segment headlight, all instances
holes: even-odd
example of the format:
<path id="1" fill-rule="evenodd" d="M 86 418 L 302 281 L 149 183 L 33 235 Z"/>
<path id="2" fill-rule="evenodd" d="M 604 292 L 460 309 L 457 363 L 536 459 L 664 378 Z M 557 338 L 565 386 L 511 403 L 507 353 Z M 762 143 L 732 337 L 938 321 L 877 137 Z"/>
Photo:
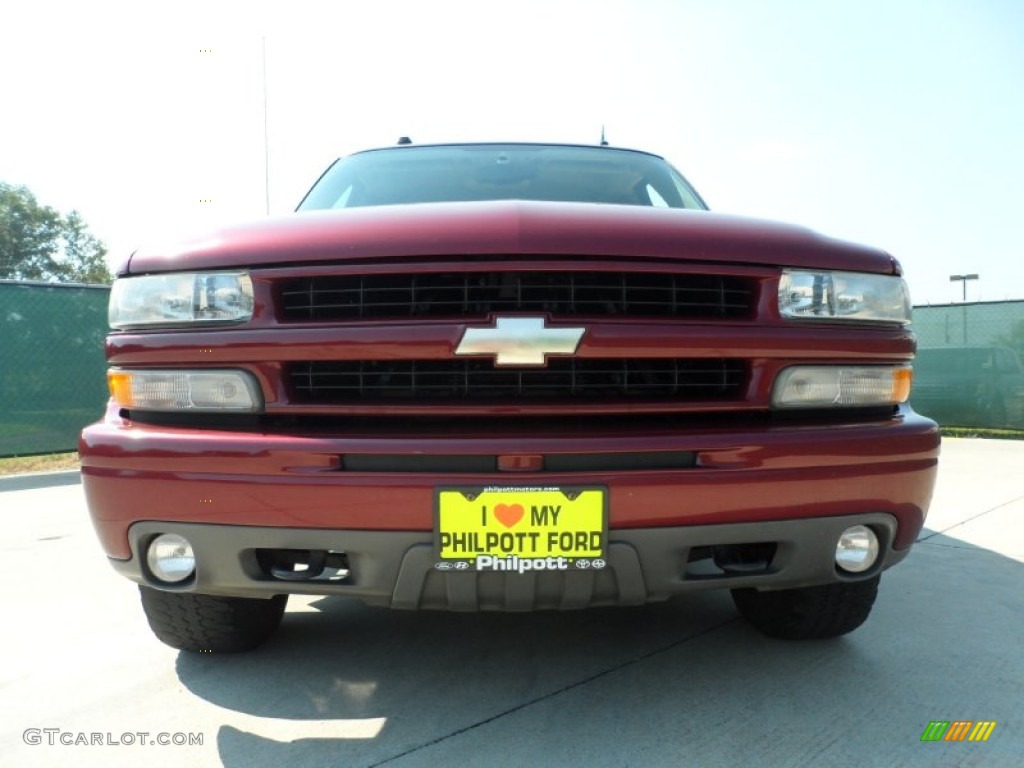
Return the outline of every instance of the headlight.
<path id="1" fill-rule="evenodd" d="M 848 272 L 814 272 L 794 270 L 784 270 L 779 286 L 778 303 L 780 314 L 785 318 L 798 319 L 910 323 L 911 307 L 908 289 L 904 280 L 895 276 Z"/>
<path id="2" fill-rule="evenodd" d="M 894 405 L 906 402 L 909 397 L 913 370 L 908 366 L 796 366 L 783 370 L 776 379 L 772 395 L 772 405 L 777 408 L 811 408 L 879 406 Z"/>
<path id="3" fill-rule="evenodd" d="M 108 317 L 110 326 L 115 329 L 157 326 L 173 326 L 243 322 L 251 318 L 253 311 L 252 282 L 246 272 L 209 272 L 205 273 L 171 273 L 122 278 L 115 281 L 111 292 Z"/>
<path id="4" fill-rule="evenodd" d="M 255 412 L 262 408 L 263 402 L 258 384 L 249 372 L 238 370 L 137 370 L 111 369 L 108 373 L 108 385 L 113 398 L 119 407 L 158 411 L 212 411 Z"/>

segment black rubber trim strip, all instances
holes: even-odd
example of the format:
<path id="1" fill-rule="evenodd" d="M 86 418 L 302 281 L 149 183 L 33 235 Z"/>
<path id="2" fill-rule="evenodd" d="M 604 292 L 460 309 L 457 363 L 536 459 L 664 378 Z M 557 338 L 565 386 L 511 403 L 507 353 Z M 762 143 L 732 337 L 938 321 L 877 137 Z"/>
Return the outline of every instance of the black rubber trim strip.
<path id="1" fill-rule="evenodd" d="M 497 457 L 492 455 L 409 455 L 387 454 L 346 454 L 340 457 L 341 470 L 351 472 L 384 473 L 490 474 L 498 471 Z M 623 452 L 588 454 L 549 454 L 544 456 L 542 471 L 563 473 L 568 472 L 668 470 L 694 468 L 697 463 L 697 452 L 671 451 Z"/>

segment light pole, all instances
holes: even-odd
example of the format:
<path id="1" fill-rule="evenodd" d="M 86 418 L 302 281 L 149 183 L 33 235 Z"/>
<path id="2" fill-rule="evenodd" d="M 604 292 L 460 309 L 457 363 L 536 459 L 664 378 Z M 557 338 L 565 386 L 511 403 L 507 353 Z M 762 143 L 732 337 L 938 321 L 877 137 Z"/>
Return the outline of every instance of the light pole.
<path id="1" fill-rule="evenodd" d="M 963 342 L 966 346 L 968 337 L 967 330 L 966 295 L 966 285 L 967 281 L 979 279 L 979 274 L 950 275 L 950 282 L 960 281 L 962 283 L 963 291 L 962 315 L 963 321 Z"/>
<path id="2" fill-rule="evenodd" d="M 979 280 L 979 274 L 965 274 L 963 275 L 950 275 L 950 281 L 952 282 L 961 281 L 963 288 L 963 301 L 966 302 L 966 282 L 972 280 Z"/>
<path id="3" fill-rule="evenodd" d="M 262 37 L 262 63 L 263 109 L 264 148 L 265 184 L 265 211 L 268 216 L 270 213 L 269 172 L 269 142 L 268 119 L 267 83 L 266 60 L 266 36 Z"/>

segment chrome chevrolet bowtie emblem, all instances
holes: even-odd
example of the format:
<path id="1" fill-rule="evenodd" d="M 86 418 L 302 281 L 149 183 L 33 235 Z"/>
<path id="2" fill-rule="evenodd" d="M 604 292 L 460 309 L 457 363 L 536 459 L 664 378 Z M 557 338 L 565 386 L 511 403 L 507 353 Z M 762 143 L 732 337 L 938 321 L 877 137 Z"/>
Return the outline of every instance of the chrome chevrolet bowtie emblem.
<path id="1" fill-rule="evenodd" d="M 523 317 L 496 318 L 495 327 L 483 328 L 467 328 L 455 352 L 456 355 L 493 355 L 497 366 L 528 365 L 544 365 L 548 355 L 571 355 L 575 353 L 585 332 L 586 328 L 547 328 L 543 318 Z"/>

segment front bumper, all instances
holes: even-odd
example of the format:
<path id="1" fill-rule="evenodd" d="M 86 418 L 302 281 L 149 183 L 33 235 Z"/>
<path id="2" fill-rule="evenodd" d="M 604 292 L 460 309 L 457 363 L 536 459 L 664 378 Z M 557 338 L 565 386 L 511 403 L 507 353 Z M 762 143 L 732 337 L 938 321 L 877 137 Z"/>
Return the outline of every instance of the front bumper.
<path id="1" fill-rule="evenodd" d="M 692 589 L 727 586 L 791 587 L 840 580 L 832 561 L 838 531 L 866 519 L 884 543 L 879 569 L 902 558 L 921 530 L 934 486 L 939 448 L 938 426 L 904 407 L 890 418 L 842 425 L 782 424 L 696 429 L 588 428 L 585 423 L 571 433 L 517 429 L 494 435 L 485 431 L 391 436 L 384 434 L 282 434 L 152 426 L 121 419 L 115 410 L 83 432 L 81 443 L 83 485 L 100 542 L 118 571 L 149 584 L 138 554 L 147 536 L 181 530 L 199 549 L 200 569 L 188 589 L 209 593 L 253 595 L 287 592 L 344 594 L 398 607 L 551 606 L 641 602 Z M 439 486 L 602 486 L 608 488 L 609 567 L 600 573 L 481 574 L 445 574 L 433 570 L 434 491 Z M 345 464 L 345 456 L 422 457 L 537 455 L 623 456 L 632 453 L 692 453 L 693 461 L 687 467 L 560 472 L 358 471 Z M 244 553 L 258 548 L 344 551 L 351 564 L 351 579 L 342 583 L 282 583 L 262 578 Z M 776 555 L 762 573 L 698 575 L 691 564 L 694 548 L 777 541 Z"/>
<path id="2" fill-rule="evenodd" d="M 330 530 L 145 522 L 133 525 L 129 533 L 133 558 L 111 561 L 119 572 L 138 583 L 167 590 L 263 598 L 285 593 L 345 596 L 398 609 L 505 610 L 570 609 L 614 605 L 638 605 L 690 591 L 720 588 L 780 589 L 868 579 L 904 558 L 908 551 L 892 549 L 898 522 L 892 515 L 875 514 L 738 524 L 619 530 L 609 532 L 607 566 L 599 570 L 576 568 L 518 573 L 501 571 L 459 572 L 438 570 L 432 533 Z M 345 576 L 335 581 L 297 581 L 277 579 L 260 564 L 257 551 L 280 550 L 329 550 L 345 558 Z M 195 575 L 183 586 L 168 586 L 154 579 L 144 566 L 146 545 L 162 532 L 182 535 L 192 543 L 197 563 Z M 840 532 L 856 524 L 871 526 L 880 540 L 881 555 L 872 569 L 854 576 L 837 570 L 833 558 Z M 739 572 L 714 566 L 706 554 L 731 547 L 771 544 L 773 555 L 758 567 Z"/>

